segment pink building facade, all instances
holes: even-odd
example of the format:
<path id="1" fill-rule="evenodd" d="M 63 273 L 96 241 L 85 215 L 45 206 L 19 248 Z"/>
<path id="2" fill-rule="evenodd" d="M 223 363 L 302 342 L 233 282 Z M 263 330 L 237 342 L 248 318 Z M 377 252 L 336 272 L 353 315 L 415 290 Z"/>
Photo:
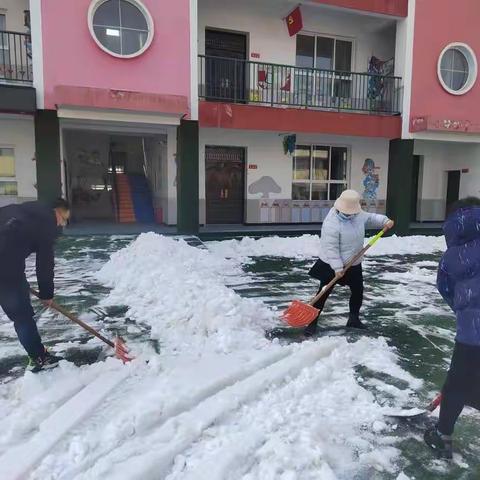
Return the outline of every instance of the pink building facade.
<path id="1" fill-rule="evenodd" d="M 401 39 L 405 48 L 405 56 L 402 60 L 406 66 L 405 79 L 402 138 L 409 144 L 413 156 L 412 177 L 412 219 L 423 222 L 444 220 L 448 205 L 460 197 L 479 196 L 480 164 L 480 81 L 478 77 L 478 65 L 480 61 L 480 39 L 477 33 L 477 23 L 480 13 L 480 3 L 473 0 L 461 0 L 455 3 L 444 0 L 418 0 L 409 2 L 409 14 L 401 28 Z"/>
<path id="2" fill-rule="evenodd" d="M 99 108 L 118 108 L 137 111 L 154 111 L 181 115 L 190 114 L 191 96 L 190 67 L 191 63 L 190 46 L 190 2 L 186 0 L 160 2 L 153 0 L 143 0 L 142 4 L 151 16 L 154 29 L 151 42 L 143 54 L 132 58 L 124 58 L 110 54 L 98 45 L 89 27 L 89 10 L 92 4 L 91 0 L 63 1 L 42 1 L 43 83 L 44 109 L 54 109 L 68 101 L 71 94 L 71 103 L 90 107 L 95 100 L 86 89 L 96 89 L 96 97 L 103 95 L 98 90 L 105 92 L 116 91 L 131 92 L 137 94 L 123 97 L 124 102 L 117 106 L 118 96 L 104 94 Z M 118 20 L 112 16 L 112 22 Z"/>
<path id="3" fill-rule="evenodd" d="M 0 149 L 7 165 L 13 154 L 18 158 L 17 179 L 0 177 L 0 185 L 18 185 L 18 199 L 64 195 L 73 203 L 74 222 L 162 223 L 193 232 L 205 224 L 319 223 L 344 187 L 361 191 L 366 207 L 395 216 L 400 231 L 407 232 L 414 226 L 444 220 L 448 205 L 461 196 L 479 195 L 480 173 L 480 82 L 477 78 L 480 49 L 476 23 L 480 10 L 477 0 L 316 0 L 300 5 L 294 0 L 243 0 L 21 0 L 0 0 L 0 22 L 16 30 L 25 18 L 25 28 L 18 33 L 26 58 L 13 65 L 11 53 L 0 58 L 0 88 L 9 89 L 0 110 Z M 14 130 L 23 146 L 16 147 L 8 142 Z M 295 29 L 287 22 L 295 10 Z"/>
<path id="4" fill-rule="evenodd" d="M 37 47 L 34 84 L 36 88 L 40 136 L 48 143 L 44 148 L 58 150 L 58 155 L 44 155 L 38 161 L 39 176 L 42 180 L 39 195 L 48 198 L 54 192 L 69 197 L 73 206 L 74 221 L 132 222 L 176 224 L 177 220 L 176 154 L 178 133 L 184 122 L 197 122 L 196 86 L 192 87 L 192 58 L 196 58 L 195 42 L 192 37 L 192 2 L 188 0 L 172 0 L 159 2 L 154 0 L 92 0 L 58 1 L 37 0 L 32 10 L 33 34 Z M 43 127 L 55 132 L 56 142 L 46 136 Z"/>

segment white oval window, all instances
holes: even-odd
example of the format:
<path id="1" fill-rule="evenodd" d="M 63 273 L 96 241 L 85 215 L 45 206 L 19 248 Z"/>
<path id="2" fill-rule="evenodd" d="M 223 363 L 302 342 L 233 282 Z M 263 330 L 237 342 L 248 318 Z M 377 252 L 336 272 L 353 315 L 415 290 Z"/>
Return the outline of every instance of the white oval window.
<path id="1" fill-rule="evenodd" d="M 474 51 L 468 45 L 460 43 L 452 43 L 443 49 L 438 61 L 438 74 L 439 80 L 445 90 L 450 93 L 456 95 L 462 95 L 468 92 L 474 85 L 477 78 L 477 60 Z"/>
<path id="2" fill-rule="evenodd" d="M 113 56 L 124 58 L 131 58 L 142 54 L 150 45 L 153 39 L 154 27 L 151 15 L 141 2 L 137 0 L 97 0 L 91 3 L 88 14 L 89 29 L 98 46 Z"/>

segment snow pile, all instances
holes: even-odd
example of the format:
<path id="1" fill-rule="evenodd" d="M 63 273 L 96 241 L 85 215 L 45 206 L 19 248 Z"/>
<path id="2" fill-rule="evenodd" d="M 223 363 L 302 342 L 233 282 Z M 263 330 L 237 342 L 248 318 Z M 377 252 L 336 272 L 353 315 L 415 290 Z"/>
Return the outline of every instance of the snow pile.
<path id="1" fill-rule="evenodd" d="M 214 253 L 222 257 L 245 261 L 248 257 L 269 256 L 286 257 L 300 259 L 308 259 L 318 257 L 320 250 L 320 237 L 313 235 L 305 235 L 297 237 L 288 238 L 274 237 L 266 237 L 258 239 L 247 237 L 240 240 L 219 241 L 207 243 L 208 248 Z M 379 256 L 398 255 L 431 254 L 444 251 L 446 247 L 444 237 L 418 236 L 399 237 L 393 236 L 380 239 L 368 253 L 367 256 Z"/>
<path id="2" fill-rule="evenodd" d="M 367 255 L 371 256 L 408 255 L 428 255 L 442 252 L 446 250 L 445 238 L 442 236 L 413 236 L 399 237 L 394 235 L 390 237 L 380 239 L 369 251 Z"/>
<path id="3" fill-rule="evenodd" d="M 366 367 L 378 376 L 379 385 L 385 376 L 399 377 L 404 385 L 404 398 L 420 383 L 398 367 L 396 355 L 383 339 L 363 338 L 352 344 L 344 338 L 328 337 L 271 351 L 253 351 L 223 355 L 206 352 L 198 360 L 191 356 L 160 358 L 158 364 L 135 368 L 125 383 L 115 389 L 104 404 L 80 426 L 68 433 L 64 440 L 46 457 L 30 478 L 130 480 L 163 478 L 170 480 L 226 480 L 230 478 L 242 478 L 246 480 L 309 479 L 386 478 L 399 473 L 399 451 L 395 446 L 397 441 L 395 425 L 384 416 L 386 399 L 376 392 L 377 398 L 363 386 L 363 379 L 355 367 Z M 388 397 L 396 407 L 402 403 Z M 49 392 L 37 392 L 40 399 Z"/>
<path id="4" fill-rule="evenodd" d="M 249 237 L 245 237 L 240 240 L 231 240 L 206 242 L 207 247 L 214 253 L 225 258 L 231 258 L 241 261 L 245 261 L 248 257 L 267 256 L 287 257 L 301 259 L 309 258 L 317 256 L 320 249 L 320 237 L 316 235 L 305 235 L 297 237 L 281 237 L 275 236 L 256 239 Z"/>
<path id="5" fill-rule="evenodd" d="M 244 275 L 241 268 L 234 262 L 213 254 L 206 250 L 190 246 L 182 240 L 178 241 L 152 233 L 142 235 L 127 247 L 112 255 L 111 259 L 97 274 L 98 279 L 113 289 L 103 304 L 108 305 L 125 305 L 129 307 L 128 315 L 138 322 L 150 325 L 152 338 L 160 340 L 169 349 L 201 348 L 207 345 L 216 351 L 227 352 L 237 348 L 268 344 L 263 335 L 264 329 L 274 321 L 275 314 L 259 300 L 242 298 L 232 290 L 225 286 L 226 279 Z"/>

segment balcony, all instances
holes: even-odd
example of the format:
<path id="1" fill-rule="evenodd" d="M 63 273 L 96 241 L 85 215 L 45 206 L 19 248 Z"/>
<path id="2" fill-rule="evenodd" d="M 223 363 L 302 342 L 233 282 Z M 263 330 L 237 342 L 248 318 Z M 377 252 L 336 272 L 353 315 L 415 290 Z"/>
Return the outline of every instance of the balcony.
<path id="1" fill-rule="evenodd" d="M 0 31 L 0 83 L 25 84 L 30 86 L 33 82 L 32 55 L 32 47 L 30 34 L 8 31 Z"/>
<path id="2" fill-rule="evenodd" d="M 302 109 L 341 112 L 355 112 L 367 114 L 393 116 L 401 114 L 401 78 L 392 76 L 298 67 L 278 64 L 200 55 L 199 60 L 199 98 L 211 101 L 242 104 L 255 104 L 274 107 L 291 107 Z"/>

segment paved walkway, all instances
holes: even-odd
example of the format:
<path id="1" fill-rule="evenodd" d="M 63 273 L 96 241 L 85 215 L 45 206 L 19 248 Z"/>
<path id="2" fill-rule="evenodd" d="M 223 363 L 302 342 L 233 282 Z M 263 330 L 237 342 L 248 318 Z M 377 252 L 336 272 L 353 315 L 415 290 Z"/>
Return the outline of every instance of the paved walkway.
<path id="1" fill-rule="evenodd" d="M 277 235 L 284 236 L 295 235 L 295 236 L 307 233 L 318 234 L 321 228 L 321 224 L 270 225 L 211 225 L 200 227 L 199 232 L 199 236 L 203 238 L 227 238 L 243 236 L 254 236 Z M 80 224 L 74 224 L 65 229 L 65 234 L 69 236 L 112 235 L 136 235 L 147 232 L 153 232 L 166 235 L 178 235 L 176 226 L 170 226 L 154 224 L 130 224 L 108 223 L 82 223 Z"/>
<path id="2" fill-rule="evenodd" d="M 257 237 L 277 235 L 285 237 L 288 236 L 296 236 L 304 234 L 319 234 L 321 230 L 321 224 L 286 224 L 282 225 L 276 224 L 248 225 L 226 224 L 220 225 L 209 225 L 200 227 L 198 235 L 202 240 L 221 239 L 226 239 L 246 236 Z M 176 226 L 170 226 L 154 224 L 138 224 L 102 223 L 89 223 L 73 224 L 65 229 L 65 235 L 70 236 L 115 235 L 137 235 L 148 232 L 153 232 L 165 235 L 178 235 Z M 442 223 L 411 223 L 411 234 L 426 235 L 440 235 Z"/>

